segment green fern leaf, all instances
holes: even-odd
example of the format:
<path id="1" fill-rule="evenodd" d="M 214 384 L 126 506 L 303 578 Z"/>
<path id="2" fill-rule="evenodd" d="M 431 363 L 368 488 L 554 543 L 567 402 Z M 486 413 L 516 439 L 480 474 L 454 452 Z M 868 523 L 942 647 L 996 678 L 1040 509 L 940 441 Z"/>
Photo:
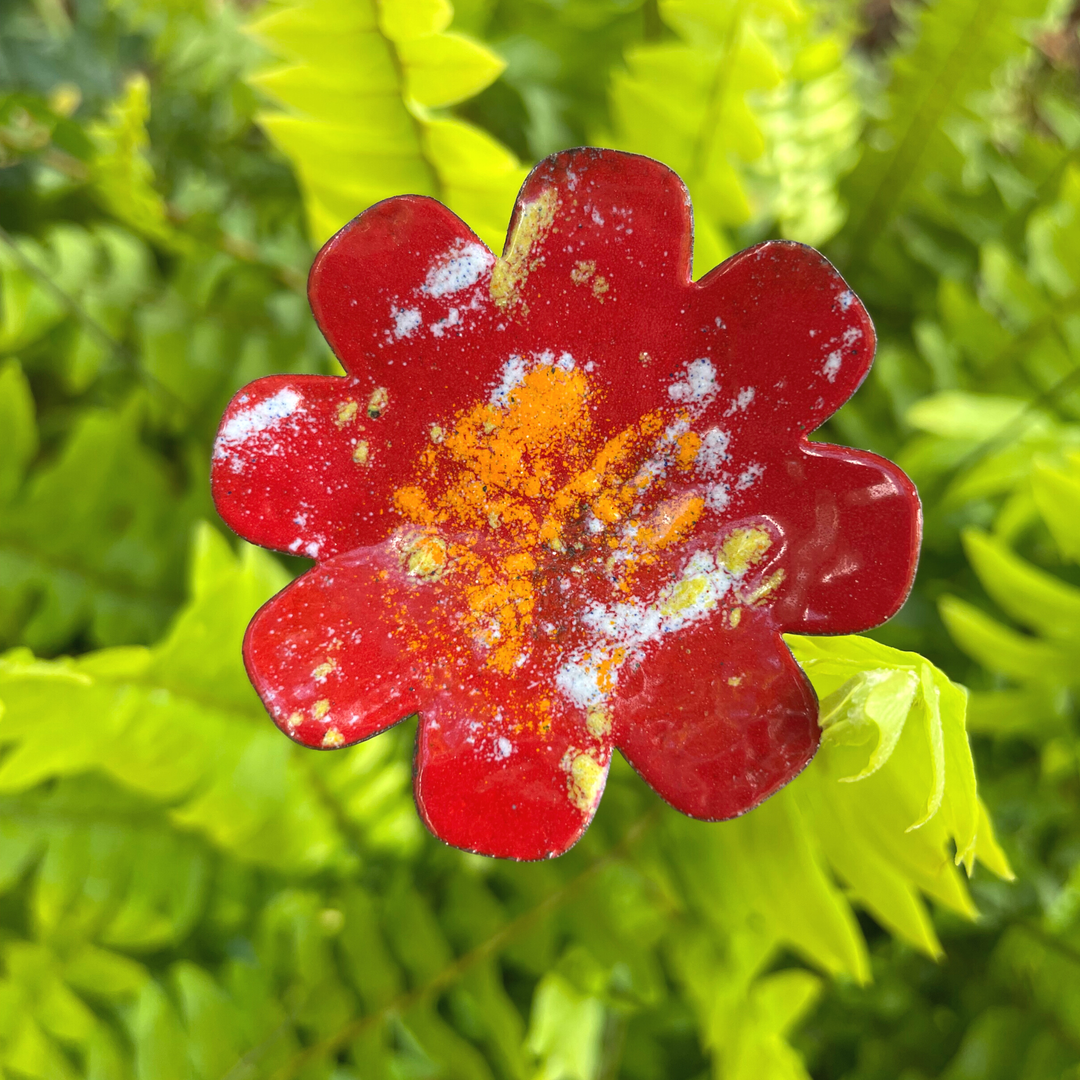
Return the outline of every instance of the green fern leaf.
<path id="1" fill-rule="evenodd" d="M 464 218 L 491 247 L 501 243 L 514 198 L 525 174 L 512 154 L 483 131 L 432 110 L 467 99 L 495 80 L 505 66 L 490 50 L 458 34 L 445 32 L 453 12 L 449 3 L 363 0 L 351 5 L 341 0 L 305 0 L 284 7 L 254 23 L 251 31 L 286 62 L 251 80 L 287 111 L 261 114 L 259 122 L 292 163 L 303 188 L 312 237 L 319 243 L 372 203 L 403 192 L 435 196 Z"/>

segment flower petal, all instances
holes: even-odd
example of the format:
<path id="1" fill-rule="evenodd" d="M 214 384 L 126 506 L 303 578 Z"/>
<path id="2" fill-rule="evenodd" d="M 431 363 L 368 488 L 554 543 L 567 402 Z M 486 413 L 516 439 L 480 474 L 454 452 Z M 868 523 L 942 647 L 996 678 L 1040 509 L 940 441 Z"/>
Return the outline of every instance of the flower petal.
<path id="1" fill-rule="evenodd" d="M 819 741 L 816 699 L 810 684 L 776 632 L 768 609 L 745 608 L 736 629 L 718 617 L 664 640 L 652 656 L 620 683 L 613 705 L 613 737 L 616 745 L 639 774 L 672 806 L 694 818 L 719 821 L 736 816 L 756 806 L 796 776 L 812 758 Z"/>
<path id="2" fill-rule="evenodd" d="M 778 482 L 762 493 L 777 507 L 774 516 L 787 542 L 787 576 L 772 608 L 777 627 L 787 632 L 818 634 L 854 633 L 875 627 L 894 615 L 907 597 L 914 579 L 921 537 L 921 511 L 916 487 L 897 465 L 868 452 L 824 444 L 812 444 L 787 461 L 785 471 L 776 474 Z"/>
<path id="3" fill-rule="evenodd" d="M 774 438 L 813 431 L 852 395 L 868 373 L 877 341 L 869 314 L 832 265 L 815 249 L 789 241 L 770 241 L 750 248 L 730 258 L 697 283 L 686 314 L 687 321 L 701 328 L 700 347 L 727 382 L 754 393 L 754 424 Z"/>
<path id="4" fill-rule="evenodd" d="M 416 757 L 415 798 L 424 822 L 437 837 L 457 847 L 486 855 L 531 861 L 560 855 L 576 843 L 588 826 L 599 803 L 610 764 L 610 749 L 589 736 L 582 722 L 557 708 L 551 728 L 541 735 L 535 701 L 515 707 L 500 690 L 499 680 L 494 679 L 468 695 L 445 690 L 423 705 Z"/>
<path id="5" fill-rule="evenodd" d="M 388 530 L 381 512 L 406 464 L 390 448 L 417 436 L 417 424 L 401 414 L 375 421 L 366 412 L 372 391 L 357 380 L 330 376 L 285 375 L 264 378 L 247 385 L 228 405 L 215 442 L 211 475 L 212 492 L 218 512 L 232 529 L 247 540 L 271 548 L 321 560 L 383 538 Z"/>
<path id="6" fill-rule="evenodd" d="M 418 712 L 420 659 L 408 651 L 384 601 L 387 577 L 399 574 L 393 548 L 388 544 L 354 551 L 313 568 L 264 605 L 250 623 L 244 642 L 244 659 L 252 683 L 278 727 L 295 740 L 310 747 L 332 749 L 365 739 Z"/>
<path id="7" fill-rule="evenodd" d="M 424 394 L 439 388 L 428 386 L 423 371 L 433 362 L 445 371 L 452 362 L 464 361 L 460 375 L 469 381 L 468 357 L 452 344 L 465 330 L 494 330 L 493 307 L 487 298 L 494 255 L 456 215 L 435 200 L 409 194 L 389 199 L 370 207 L 331 238 L 318 253 L 309 276 L 308 293 L 314 315 L 326 339 L 346 370 L 360 378 L 374 367 L 393 381 L 390 392 Z M 411 410 L 430 413 L 430 401 L 410 397 Z"/>
<path id="8" fill-rule="evenodd" d="M 314 748 L 338 748 L 369 737 L 417 712 L 421 716 L 417 753 L 416 802 L 427 825 L 444 841 L 475 852 L 517 859 L 538 859 L 562 853 L 581 837 L 599 803 L 611 758 L 605 731 L 590 730 L 587 716 L 550 692 L 537 692 L 531 681 L 537 670 L 527 666 L 507 675 L 491 669 L 461 627 L 455 569 L 444 586 L 424 560 L 431 535 L 402 529 L 385 543 L 352 551 L 317 566 L 264 606 L 250 624 L 243 651 L 251 680 L 277 725 L 294 740 Z"/>

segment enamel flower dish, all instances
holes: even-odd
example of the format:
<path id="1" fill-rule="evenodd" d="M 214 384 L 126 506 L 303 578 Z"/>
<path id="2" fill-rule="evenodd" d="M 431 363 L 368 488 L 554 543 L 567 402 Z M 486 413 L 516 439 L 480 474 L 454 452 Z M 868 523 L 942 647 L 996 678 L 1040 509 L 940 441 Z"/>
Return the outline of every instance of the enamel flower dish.
<path id="1" fill-rule="evenodd" d="M 692 817 L 715 820 L 743 814 L 778 790 L 810 762 L 819 741 L 817 701 L 780 633 L 831 634 L 868 630 L 896 613 L 910 589 L 918 552 L 921 516 L 914 486 L 897 467 L 875 455 L 806 439 L 860 386 L 874 355 L 875 333 L 864 307 L 820 253 L 793 242 L 767 242 L 742 252 L 692 283 L 690 203 L 681 179 L 655 160 L 585 148 L 552 156 L 535 168 L 519 194 L 503 258 L 496 258 L 454 214 L 429 197 L 399 196 L 371 207 L 325 244 L 309 276 L 311 308 L 348 376 L 273 376 L 253 382 L 230 402 L 214 446 L 212 489 L 223 520 L 251 543 L 312 558 L 316 565 L 258 611 L 247 632 L 243 655 L 253 684 L 282 732 L 310 748 L 344 748 L 419 713 L 414 792 L 421 815 L 436 837 L 470 851 L 523 860 L 559 855 L 580 838 L 596 810 L 616 747 L 665 801 Z"/>

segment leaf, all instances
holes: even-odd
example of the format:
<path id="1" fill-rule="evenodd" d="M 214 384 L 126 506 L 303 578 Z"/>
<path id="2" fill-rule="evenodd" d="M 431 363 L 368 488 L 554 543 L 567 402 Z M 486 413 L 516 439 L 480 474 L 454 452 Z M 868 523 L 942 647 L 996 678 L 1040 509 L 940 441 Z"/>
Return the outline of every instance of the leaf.
<path id="1" fill-rule="evenodd" d="M 1041 632 L 1051 639 L 1073 641 L 1080 639 L 1080 590 L 1037 568 L 1011 551 L 1005 544 L 978 530 L 970 529 L 963 533 L 964 548 L 981 583 L 993 600 L 1012 618 L 1036 632 Z"/>
<path id="2" fill-rule="evenodd" d="M 15 745 L 0 765 L 0 791 L 21 791 L 48 778 L 95 771 L 107 775 L 128 790 L 167 808 L 171 820 L 183 829 L 199 831 L 213 843 L 253 862 L 312 870 L 340 859 L 343 841 L 317 791 L 325 787 L 328 799 L 340 799 L 353 826 L 397 842 L 414 842 L 417 827 L 408 792 L 408 769 L 383 764 L 396 746 L 392 736 L 350 753 L 317 761 L 282 738 L 270 724 L 247 679 L 241 659 L 241 641 L 251 613 L 288 580 L 272 557 L 249 548 L 240 560 L 207 525 L 198 534 L 192 579 L 193 597 L 162 641 L 152 649 L 107 650 L 75 660 L 41 664 L 15 653 L 0 661 L 0 696 L 7 710 L 0 724 L 0 741 Z M 131 943 L 144 934 L 156 933 L 140 911 L 121 908 L 113 935 Z M 166 883 L 173 870 L 184 872 L 166 848 L 143 856 L 150 873 Z M 161 887 L 179 898 L 186 892 L 175 883 Z M 113 833 L 96 833 L 107 847 Z M 79 850 L 76 833 L 67 840 Z"/>
<path id="3" fill-rule="evenodd" d="M 123 96 L 111 108 L 107 119 L 91 125 L 89 134 L 95 148 L 91 167 L 94 187 L 106 207 L 119 219 L 150 239 L 174 248 L 183 248 L 189 241 L 171 228 L 164 201 L 153 186 L 154 174 L 146 155 L 149 140 L 146 131 L 146 122 L 149 115 L 150 84 L 143 74 L 135 74 L 127 80 Z"/>
<path id="4" fill-rule="evenodd" d="M 460 35 L 444 33 L 451 9 L 448 3 L 359 0 L 354 6 L 339 0 L 299 0 L 255 22 L 251 31 L 288 62 L 252 80 L 292 113 L 262 113 L 259 122 L 292 162 L 303 188 L 313 238 L 321 242 L 372 203 L 404 191 L 435 196 L 468 221 L 490 247 L 501 243 L 514 197 L 525 174 L 513 156 L 490 136 L 459 120 L 432 115 L 428 109 L 468 99 L 496 79 L 505 65 L 488 49 Z"/>
<path id="5" fill-rule="evenodd" d="M 1007 627 L 967 602 L 947 594 L 938 602 L 941 616 L 950 633 L 964 652 L 991 670 L 1001 672 L 1023 683 L 1054 682 L 1071 686 L 1077 676 L 1071 649 L 1023 635 Z"/>
<path id="6" fill-rule="evenodd" d="M 21 485 L 27 465 L 37 453 L 38 435 L 35 420 L 35 408 L 29 385 L 17 360 L 9 359 L 0 366 L 0 431 L 4 432 L 0 450 L 0 506 L 7 504 Z"/>
<path id="7" fill-rule="evenodd" d="M 979 840 L 980 814 L 973 764 L 965 730 L 966 693 L 919 655 L 898 651 L 864 637 L 803 638 L 788 636 L 787 641 L 822 698 L 823 742 L 816 759 L 791 790 L 826 860 L 862 903 L 886 925 L 931 955 L 940 953 L 940 944 L 919 900 L 920 890 L 969 917 L 975 912 L 963 884 L 949 863 L 950 853 L 971 872 Z"/>
<path id="8" fill-rule="evenodd" d="M 534 995 L 529 1031 L 526 1042 L 529 1051 L 539 1059 L 538 1077 L 553 1080 L 597 1080 L 604 1016 L 602 1004 L 594 998 L 583 995 L 558 973 L 552 972 L 542 979 Z"/>
<path id="9" fill-rule="evenodd" d="M 844 238 L 846 250 L 861 259 L 871 254 L 880 235 L 909 202 L 921 195 L 918 186 L 928 171 L 950 159 L 949 126 L 965 122 L 978 93 L 989 89 L 995 71 L 1023 49 L 1022 20 L 1037 18 L 1046 6 L 1041 0 L 952 0 L 918 8 L 904 9 L 901 45 L 892 56 L 891 77 L 887 91 L 888 115 L 867 135 L 861 160 L 845 190 L 852 208 Z"/>
<path id="10" fill-rule="evenodd" d="M 1056 469 L 1045 463 L 1037 463 L 1032 472 L 1032 483 L 1035 502 L 1063 554 L 1074 560 L 1080 560 L 1080 479 L 1075 470 L 1065 471 Z"/>
<path id="11" fill-rule="evenodd" d="M 8 642 L 21 640 L 41 651 L 53 651 L 85 629 L 91 640 L 102 644 L 153 639 L 180 598 L 178 580 L 184 536 L 184 507 L 178 507 L 164 461 L 141 444 L 142 409 L 137 398 L 120 415 L 88 410 L 81 418 L 59 456 L 37 472 L 5 510 L 0 527 L 0 628 Z"/>

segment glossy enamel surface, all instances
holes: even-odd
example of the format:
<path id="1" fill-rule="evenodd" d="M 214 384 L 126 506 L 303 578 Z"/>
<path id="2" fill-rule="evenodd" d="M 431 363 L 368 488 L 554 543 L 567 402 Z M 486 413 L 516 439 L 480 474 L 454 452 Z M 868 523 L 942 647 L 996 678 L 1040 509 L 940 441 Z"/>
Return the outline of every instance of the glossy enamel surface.
<path id="1" fill-rule="evenodd" d="M 917 557 L 921 517 L 914 487 L 897 467 L 869 453 L 809 442 L 805 437 L 853 393 L 870 368 L 875 334 L 863 306 L 823 257 L 802 245 L 774 241 L 740 253 L 697 282 L 690 282 L 690 207 L 680 179 L 655 161 L 609 151 L 583 150 L 556 155 L 533 170 L 519 197 L 505 252 L 498 261 L 452 213 L 430 199 L 408 195 L 373 206 L 323 247 L 309 280 L 313 311 L 349 377 L 276 376 L 250 384 L 230 403 L 215 444 L 212 490 L 223 518 L 249 541 L 314 558 L 318 564 L 260 610 L 249 628 L 244 655 L 253 682 L 281 730 L 309 747 L 344 747 L 419 712 L 415 791 L 420 813 L 435 835 L 466 849 L 523 860 L 560 854 L 578 839 L 596 810 L 616 747 L 670 804 L 698 818 L 722 819 L 747 811 L 798 774 L 818 744 L 817 701 L 779 635 L 866 630 L 892 616 L 908 594 Z"/>

